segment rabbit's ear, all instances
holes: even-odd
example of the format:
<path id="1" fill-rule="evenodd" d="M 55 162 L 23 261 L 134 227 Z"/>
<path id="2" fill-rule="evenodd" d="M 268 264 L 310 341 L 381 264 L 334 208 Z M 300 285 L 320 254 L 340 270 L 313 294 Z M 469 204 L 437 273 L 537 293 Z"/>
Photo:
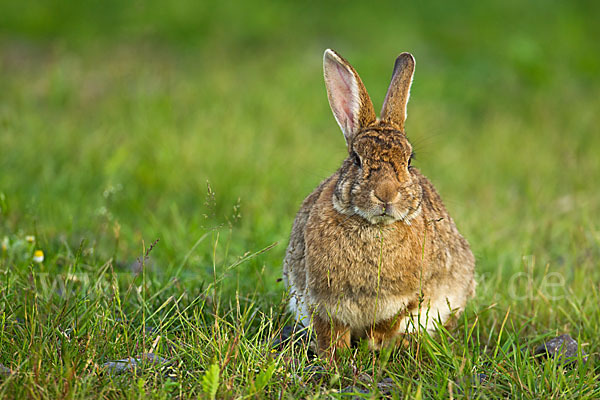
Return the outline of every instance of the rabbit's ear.
<path id="1" fill-rule="evenodd" d="M 395 62 L 391 82 L 385 98 L 381 113 L 381 120 L 394 123 L 400 126 L 403 131 L 404 125 L 407 115 L 406 109 L 409 98 L 410 92 L 415 66 L 415 59 L 411 54 L 406 52 L 399 55 Z"/>
<path id="2" fill-rule="evenodd" d="M 374 110 L 371 100 L 359 76 L 350 64 L 333 50 L 327 49 L 324 54 L 324 75 L 329 102 L 334 115 L 343 132 L 347 144 L 350 144 L 353 137 L 361 128 L 366 126 L 377 119 Z"/>

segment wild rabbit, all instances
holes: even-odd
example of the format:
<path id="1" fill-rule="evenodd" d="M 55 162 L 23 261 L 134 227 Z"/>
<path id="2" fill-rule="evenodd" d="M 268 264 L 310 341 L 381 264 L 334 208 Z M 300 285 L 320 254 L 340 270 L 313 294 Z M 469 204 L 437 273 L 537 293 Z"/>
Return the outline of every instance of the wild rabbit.
<path id="1" fill-rule="evenodd" d="M 284 280 L 290 291 L 290 309 L 304 326 L 311 324 L 316 334 L 318 352 L 335 356 L 336 349 L 349 346 L 351 338 L 368 338 L 370 347 L 377 349 L 420 327 L 432 332 L 438 322 L 444 324 L 463 311 L 468 298 L 474 295 L 475 288 L 474 271 L 475 261 L 467 241 L 461 236 L 433 186 L 411 163 L 413 151 L 404 130 L 406 111 L 415 65 L 414 57 L 408 53 L 401 53 L 396 60 L 390 85 L 378 120 L 367 91 L 353 67 L 337 53 L 329 49 L 324 53 L 324 74 L 330 106 L 346 140 L 348 155 L 337 172 L 323 182 L 304 201 L 295 219 L 283 266 Z"/>

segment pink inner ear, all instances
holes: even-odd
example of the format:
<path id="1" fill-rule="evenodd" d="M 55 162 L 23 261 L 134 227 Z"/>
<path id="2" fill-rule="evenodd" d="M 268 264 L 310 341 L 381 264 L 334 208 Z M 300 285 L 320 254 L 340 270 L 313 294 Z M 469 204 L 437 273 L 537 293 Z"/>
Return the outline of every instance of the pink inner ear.
<path id="1" fill-rule="evenodd" d="M 336 63 L 335 65 L 337 73 L 333 83 L 334 85 L 335 100 L 336 108 L 338 113 L 342 113 L 345 115 L 338 115 L 340 118 L 340 122 L 345 126 L 349 134 L 354 128 L 354 116 L 355 110 L 352 110 L 357 106 L 353 104 L 354 100 L 354 96 L 352 92 L 352 84 L 351 79 L 346 68 Z"/>

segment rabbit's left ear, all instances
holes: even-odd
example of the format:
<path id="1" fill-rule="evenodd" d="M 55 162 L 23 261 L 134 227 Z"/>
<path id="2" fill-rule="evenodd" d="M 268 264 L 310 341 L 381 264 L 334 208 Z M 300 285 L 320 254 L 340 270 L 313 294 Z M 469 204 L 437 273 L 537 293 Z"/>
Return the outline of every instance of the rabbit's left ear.
<path id="1" fill-rule="evenodd" d="M 355 134 L 362 128 L 367 126 L 376 120 L 374 109 L 370 98 L 359 76 L 350 64 L 343 58 L 333 50 L 327 49 L 324 54 L 323 67 L 324 65 L 324 75 L 329 102 L 334 115 L 343 132 L 347 144 L 350 145 Z"/>
<path id="2" fill-rule="evenodd" d="M 381 113 L 381 120 L 399 125 L 402 130 L 404 130 L 404 125 L 407 115 L 406 110 L 409 98 L 415 66 L 415 59 L 411 54 L 406 52 L 399 55 L 395 62 L 391 82 L 385 98 Z"/>

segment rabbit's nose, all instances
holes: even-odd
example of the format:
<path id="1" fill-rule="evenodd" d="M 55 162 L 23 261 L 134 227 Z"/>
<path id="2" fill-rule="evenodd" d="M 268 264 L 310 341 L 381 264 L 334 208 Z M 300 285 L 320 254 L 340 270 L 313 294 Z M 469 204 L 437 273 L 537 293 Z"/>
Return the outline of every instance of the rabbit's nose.
<path id="1" fill-rule="evenodd" d="M 388 181 L 384 181 L 379 184 L 375 189 L 373 195 L 380 201 L 385 204 L 392 203 L 397 200 L 399 193 L 397 185 L 392 182 Z"/>

